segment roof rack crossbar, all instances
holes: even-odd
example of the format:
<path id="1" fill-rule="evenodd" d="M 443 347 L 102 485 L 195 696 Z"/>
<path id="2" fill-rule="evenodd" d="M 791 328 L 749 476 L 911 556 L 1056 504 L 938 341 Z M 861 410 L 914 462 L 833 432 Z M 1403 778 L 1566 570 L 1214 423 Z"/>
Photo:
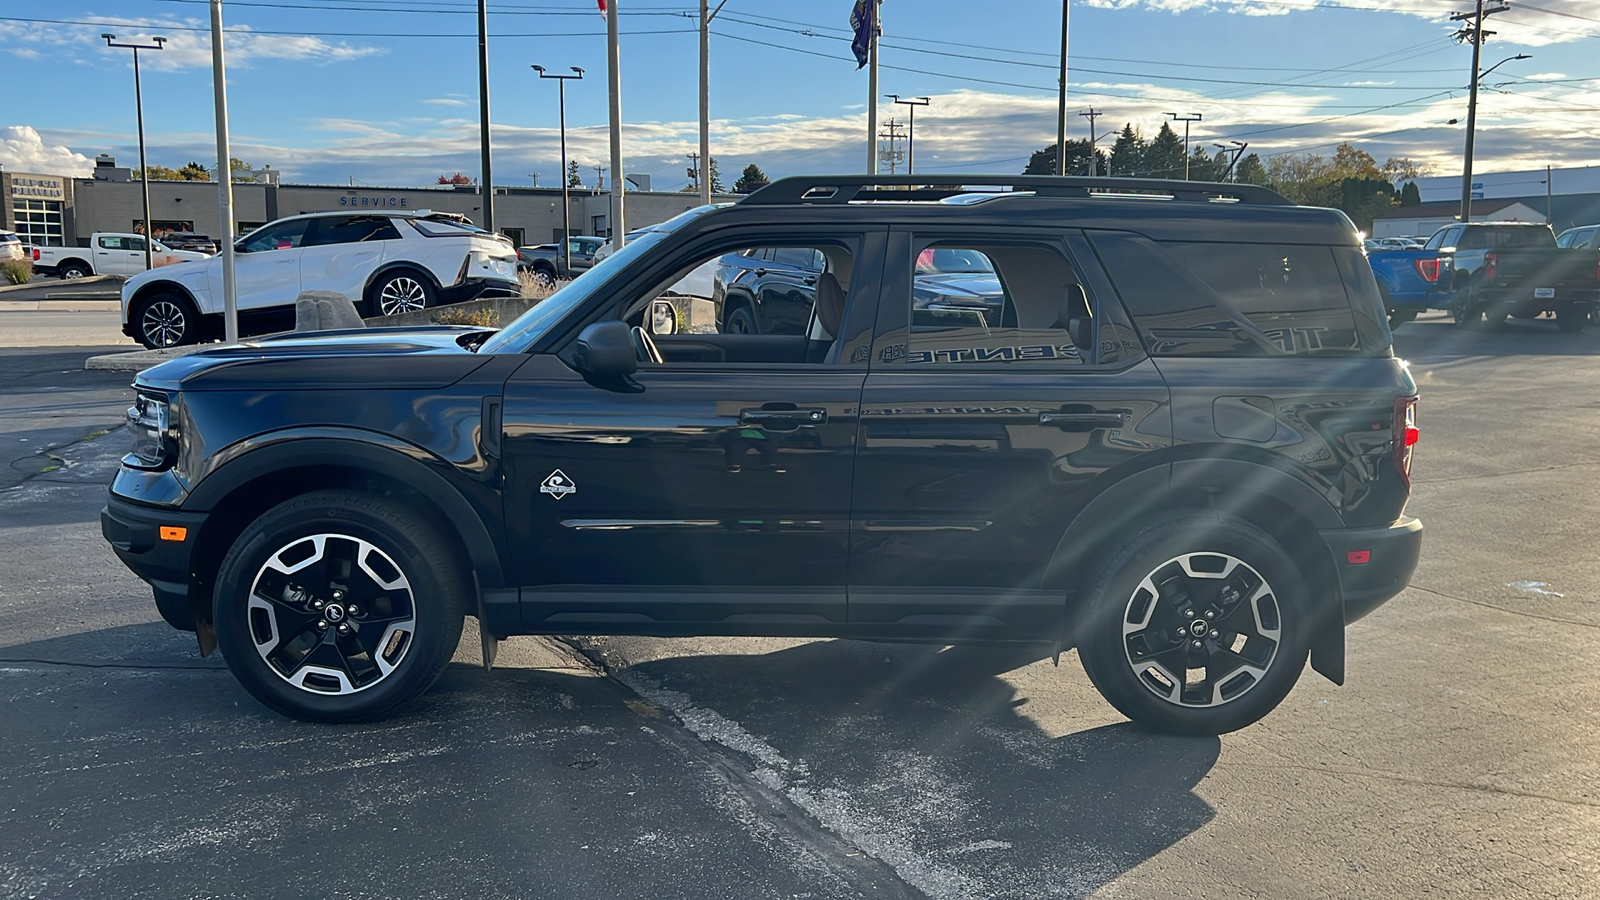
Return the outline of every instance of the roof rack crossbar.
<path id="1" fill-rule="evenodd" d="M 1036 196 L 1087 198 L 1096 195 L 1166 196 L 1176 200 L 1203 202 L 1222 200 L 1261 205 L 1294 205 L 1292 201 L 1273 190 L 1256 185 L 1139 178 L 1021 175 L 935 175 L 893 176 L 797 176 L 780 179 L 743 198 L 739 203 L 753 205 L 839 204 L 869 199 L 892 200 L 921 200 L 967 193 L 1028 193 Z M 906 188 L 902 190 L 880 190 L 884 188 Z"/>

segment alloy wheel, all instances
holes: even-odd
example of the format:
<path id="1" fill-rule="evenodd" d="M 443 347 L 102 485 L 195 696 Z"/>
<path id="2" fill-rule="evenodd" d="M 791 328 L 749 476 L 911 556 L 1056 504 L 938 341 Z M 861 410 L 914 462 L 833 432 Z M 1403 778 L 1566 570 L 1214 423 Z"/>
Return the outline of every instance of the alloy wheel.
<path id="1" fill-rule="evenodd" d="M 299 689 L 318 694 L 346 695 L 363 691 L 384 681 L 403 662 L 417 633 L 415 600 L 408 578 L 388 554 L 370 542 L 350 535 L 323 533 L 294 539 L 269 557 L 256 574 L 247 603 L 248 632 L 258 654 L 279 678 Z"/>
<path id="2" fill-rule="evenodd" d="M 1238 699 L 1263 681 L 1277 656 L 1282 639 L 1281 611 L 1271 586 L 1254 568 L 1236 557 L 1216 552 L 1194 552 L 1167 560 L 1144 577 L 1125 605 L 1122 626 L 1124 656 L 1141 686 L 1172 705 L 1190 708 L 1216 707 Z"/>
<path id="3" fill-rule="evenodd" d="M 426 290 L 418 280 L 408 276 L 399 276 L 391 279 L 384 284 L 380 293 L 380 312 L 384 316 L 419 311 L 426 307 Z"/>
<path id="4" fill-rule="evenodd" d="M 167 300 L 157 300 L 146 307 L 141 316 L 140 328 L 150 344 L 159 347 L 172 347 L 182 342 L 187 330 L 187 321 L 184 311 L 177 304 Z"/>

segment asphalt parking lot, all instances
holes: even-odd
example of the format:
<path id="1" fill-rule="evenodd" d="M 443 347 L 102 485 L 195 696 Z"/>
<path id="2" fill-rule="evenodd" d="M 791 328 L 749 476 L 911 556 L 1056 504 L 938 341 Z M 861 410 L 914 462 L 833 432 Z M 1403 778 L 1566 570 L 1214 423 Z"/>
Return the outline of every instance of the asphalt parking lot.
<path id="1" fill-rule="evenodd" d="M 1126 724 L 1094 691 L 1076 661 L 991 649 L 752 639 L 512 639 L 485 675 L 471 630 L 440 685 L 400 718 L 372 726 L 312 726 L 279 718 L 250 699 L 217 659 L 201 660 L 190 637 L 160 624 L 146 587 L 117 562 L 100 538 L 96 512 L 122 447 L 127 375 L 81 371 L 82 360 L 106 347 L 29 345 L 16 311 L 0 314 L 0 620 L 0 898 L 83 896 L 639 897 L 1591 898 L 1600 882 L 1600 756 L 1594 754 L 1600 659 L 1596 539 L 1600 520 L 1600 330 L 1561 336 L 1550 322 L 1514 322 L 1493 334 L 1463 333 L 1436 316 L 1401 328 L 1396 343 L 1423 388 L 1413 512 L 1428 526 L 1423 561 L 1410 589 L 1348 630 L 1349 680 L 1341 689 L 1308 671 L 1283 705 L 1259 724 L 1219 739 L 1157 737 Z M 116 313 L 83 312 L 84 342 L 112 343 Z"/>

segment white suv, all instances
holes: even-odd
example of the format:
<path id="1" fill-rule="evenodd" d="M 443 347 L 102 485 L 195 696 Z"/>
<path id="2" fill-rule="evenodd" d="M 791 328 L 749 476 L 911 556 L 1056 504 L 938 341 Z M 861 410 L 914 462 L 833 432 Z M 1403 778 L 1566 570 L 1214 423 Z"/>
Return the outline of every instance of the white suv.
<path id="1" fill-rule="evenodd" d="M 307 214 L 281 219 L 250 232 L 235 243 L 235 281 L 241 336 L 292 329 L 296 299 L 302 291 L 334 291 L 350 298 L 364 317 L 378 317 L 490 296 L 518 296 L 515 249 L 508 239 L 440 215 L 367 212 Z M 122 288 L 123 332 L 150 348 L 188 344 L 222 335 L 222 256 L 163 267 L 132 276 Z"/>

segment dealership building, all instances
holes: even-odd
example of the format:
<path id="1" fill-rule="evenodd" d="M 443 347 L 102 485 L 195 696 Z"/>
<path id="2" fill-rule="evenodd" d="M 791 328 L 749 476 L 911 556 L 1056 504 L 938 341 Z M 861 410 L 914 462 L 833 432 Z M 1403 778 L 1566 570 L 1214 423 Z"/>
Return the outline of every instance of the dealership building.
<path id="1" fill-rule="evenodd" d="M 1600 223 L 1600 166 L 1475 173 L 1470 188 L 1474 221 L 1516 221 L 1549 224 L 1558 233 L 1573 227 Z M 1391 210 L 1374 220 L 1373 236 L 1428 237 L 1439 227 L 1458 221 L 1463 184 L 1461 174 L 1416 178 L 1423 206 Z"/>
<path id="2" fill-rule="evenodd" d="M 90 178 L 0 171 L 0 230 L 16 230 L 25 242 L 41 246 L 83 246 L 94 232 L 142 232 L 142 186 L 129 169 L 102 154 Z M 284 184 L 270 167 L 257 172 L 253 181 L 236 181 L 232 187 L 236 235 L 282 217 L 313 212 L 347 211 L 450 212 L 483 224 L 483 197 L 476 185 L 417 188 Z M 493 190 L 496 228 L 520 246 L 558 241 L 562 233 L 562 190 L 558 187 L 498 187 Z M 215 237 L 221 233 L 217 185 L 213 182 L 153 181 L 149 183 L 152 232 L 194 231 Z M 699 204 L 697 193 L 650 191 L 648 177 L 631 175 L 626 198 L 627 221 L 631 229 L 659 223 Z M 572 234 L 610 236 L 609 192 L 579 186 L 569 190 Z M 738 195 L 713 195 L 714 202 L 737 200 Z"/>

